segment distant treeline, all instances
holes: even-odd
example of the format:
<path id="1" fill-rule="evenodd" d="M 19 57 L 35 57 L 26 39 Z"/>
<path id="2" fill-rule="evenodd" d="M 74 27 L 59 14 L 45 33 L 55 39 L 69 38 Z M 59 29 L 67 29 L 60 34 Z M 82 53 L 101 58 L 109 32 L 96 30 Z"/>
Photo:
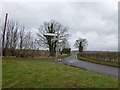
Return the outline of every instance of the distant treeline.
<path id="1" fill-rule="evenodd" d="M 60 23 L 55 21 L 46 22 L 38 29 L 39 33 L 38 31 L 36 35 L 35 35 L 30 31 L 32 30 L 24 25 L 22 25 L 18 22 L 13 20 L 9 20 L 9 18 L 6 23 L 7 24 L 3 24 L 2 27 L 0 27 L 2 30 L 1 37 L 0 35 L 2 42 L 2 56 L 8 56 L 25 57 L 34 57 L 43 56 L 47 56 L 52 55 L 50 56 L 55 56 L 56 49 L 58 40 L 52 41 L 53 37 L 47 36 L 47 37 L 43 34 L 48 33 L 54 33 L 59 31 L 58 37 L 60 38 L 64 37 L 65 38 L 60 45 L 59 49 L 61 47 L 62 47 L 61 54 L 69 54 L 71 49 L 70 49 L 68 44 L 67 37 L 69 34 L 67 33 L 68 29 L 69 28 L 65 27 L 63 28 Z M 49 51 L 43 51 L 39 49 L 42 47 L 49 49 Z M 57 28 L 55 31 L 54 28 Z M 44 31 L 45 30 L 47 31 Z"/>

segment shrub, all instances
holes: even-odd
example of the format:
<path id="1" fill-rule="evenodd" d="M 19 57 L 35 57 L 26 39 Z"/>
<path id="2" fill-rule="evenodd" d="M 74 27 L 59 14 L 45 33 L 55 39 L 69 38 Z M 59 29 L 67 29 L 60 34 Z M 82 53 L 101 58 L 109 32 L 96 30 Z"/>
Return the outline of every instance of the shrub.
<path id="1" fill-rule="evenodd" d="M 62 50 L 62 54 L 70 54 L 71 52 L 71 48 L 65 48 Z"/>

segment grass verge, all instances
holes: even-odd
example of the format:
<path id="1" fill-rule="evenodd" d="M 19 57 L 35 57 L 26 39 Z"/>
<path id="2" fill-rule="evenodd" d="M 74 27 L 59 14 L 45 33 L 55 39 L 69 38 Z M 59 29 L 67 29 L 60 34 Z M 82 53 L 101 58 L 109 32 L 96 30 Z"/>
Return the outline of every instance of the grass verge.
<path id="1" fill-rule="evenodd" d="M 14 58 L 10 60 L 9 59 L 3 58 L 2 65 L 2 80 L 2 87 L 5 88 L 117 88 L 118 86 L 118 82 L 117 78 L 115 78 L 102 74 L 77 68 L 66 65 L 60 64 L 58 62 L 58 64 L 50 62 L 36 62 L 28 61 L 30 62 L 25 61 L 15 60 L 17 58 Z"/>

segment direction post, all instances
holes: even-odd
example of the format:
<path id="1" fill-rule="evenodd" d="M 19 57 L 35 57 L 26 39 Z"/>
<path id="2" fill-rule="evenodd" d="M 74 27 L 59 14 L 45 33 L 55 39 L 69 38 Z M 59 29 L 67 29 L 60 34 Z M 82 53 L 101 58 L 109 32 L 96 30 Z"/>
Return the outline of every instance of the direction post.
<path id="1" fill-rule="evenodd" d="M 62 38 L 58 38 L 58 34 L 56 33 L 45 33 L 44 36 L 48 37 L 46 36 L 50 36 L 53 37 L 52 41 L 57 41 L 56 44 L 56 59 L 55 57 L 57 63 L 58 53 L 58 43 L 62 42 L 64 40 L 62 39 L 66 39 L 64 38 L 60 39 Z"/>
<path id="2" fill-rule="evenodd" d="M 46 33 L 43 35 L 47 37 L 48 36 L 54 37 L 55 38 L 51 40 L 53 41 L 57 40 L 56 47 L 56 62 L 57 60 L 57 49 L 58 37 L 56 36 L 59 36 L 55 33 Z M 56 37 L 57 37 L 57 38 L 56 39 Z"/>

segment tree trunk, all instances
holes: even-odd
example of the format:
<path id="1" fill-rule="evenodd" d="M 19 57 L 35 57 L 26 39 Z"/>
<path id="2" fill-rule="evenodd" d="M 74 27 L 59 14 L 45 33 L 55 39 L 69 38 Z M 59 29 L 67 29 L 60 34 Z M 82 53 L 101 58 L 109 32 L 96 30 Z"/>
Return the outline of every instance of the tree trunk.
<path id="1" fill-rule="evenodd" d="M 50 54 L 50 56 L 55 56 L 55 52 L 53 47 L 50 46 L 49 48 Z"/>
<path id="2" fill-rule="evenodd" d="M 80 42 L 79 47 L 79 52 L 82 52 L 83 50 L 82 42 Z"/>

